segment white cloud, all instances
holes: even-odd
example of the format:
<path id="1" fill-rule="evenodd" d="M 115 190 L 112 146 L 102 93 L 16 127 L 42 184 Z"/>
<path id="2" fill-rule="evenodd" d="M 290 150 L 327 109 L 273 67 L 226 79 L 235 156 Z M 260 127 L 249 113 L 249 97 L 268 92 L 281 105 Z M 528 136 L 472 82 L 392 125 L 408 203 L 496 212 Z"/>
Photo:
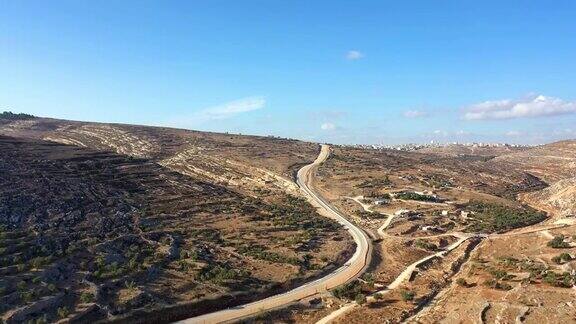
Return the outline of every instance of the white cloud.
<path id="1" fill-rule="evenodd" d="M 434 131 L 433 132 L 434 135 L 445 136 L 443 137 L 448 136 L 448 133 L 446 131 L 438 130 L 436 130 Z"/>
<path id="2" fill-rule="evenodd" d="M 347 52 L 346 57 L 347 60 L 358 60 L 364 57 L 364 54 L 359 51 L 355 50 L 351 50 Z"/>
<path id="3" fill-rule="evenodd" d="M 463 130 L 458 130 L 455 134 L 458 136 L 466 136 L 471 135 L 471 133 L 467 131 Z"/>
<path id="4" fill-rule="evenodd" d="M 323 130 L 334 130 L 336 127 L 337 126 L 332 123 L 327 122 L 322 124 L 321 124 L 320 128 Z"/>
<path id="5" fill-rule="evenodd" d="M 552 97 L 548 97 L 541 95 L 528 97 L 528 98 L 517 100 L 508 99 L 484 102 L 468 107 L 463 119 L 470 120 L 501 119 L 506 119 L 543 116 L 550 116 L 573 113 L 576 113 L 576 102 L 565 101 L 561 99 Z"/>
<path id="6" fill-rule="evenodd" d="M 418 118 L 427 116 L 427 113 L 422 111 L 414 110 L 410 110 L 403 113 L 404 117 L 409 118 Z"/>
<path id="7" fill-rule="evenodd" d="M 522 133 L 518 131 L 511 130 L 511 131 L 506 132 L 506 136 L 514 137 L 522 135 Z"/>
<path id="8" fill-rule="evenodd" d="M 217 106 L 201 110 L 195 113 L 193 117 L 194 121 L 203 121 L 218 120 L 230 118 L 242 113 L 248 112 L 264 108 L 266 103 L 265 98 L 258 96 L 249 97 L 233 101 Z"/>
<path id="9" fill-rule="evenodd" d="M 575 130 L 571 128 L 566 128 L 562 129 L 557 129 L 552 132 L 556 135 L 569 135 L 573 136 L 576 135 L 576 130 Z"/>

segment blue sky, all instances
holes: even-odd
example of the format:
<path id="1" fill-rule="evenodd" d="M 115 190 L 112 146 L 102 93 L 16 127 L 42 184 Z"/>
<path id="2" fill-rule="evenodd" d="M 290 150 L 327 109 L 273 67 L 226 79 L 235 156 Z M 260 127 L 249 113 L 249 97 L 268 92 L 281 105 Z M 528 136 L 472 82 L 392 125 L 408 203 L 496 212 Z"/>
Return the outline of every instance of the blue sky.
<path id="1" fill-rule="evenodd" d="M 394 143 L 436 141 L 498 141 L 518 143 L 541 143 L 576 136 L 576 2 L 572 1 L 258 1 L 15 1 L 0 0 L 0 109 L 66 119 L 172 126 L 193 129 L 279 136 L 336 143 Z"/>

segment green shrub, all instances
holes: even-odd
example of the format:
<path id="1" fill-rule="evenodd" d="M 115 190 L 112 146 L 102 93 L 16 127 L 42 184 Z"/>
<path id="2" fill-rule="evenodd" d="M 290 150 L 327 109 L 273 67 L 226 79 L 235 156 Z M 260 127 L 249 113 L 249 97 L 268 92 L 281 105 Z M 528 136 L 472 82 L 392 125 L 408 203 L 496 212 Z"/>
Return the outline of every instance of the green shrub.
<path id="1" fill-rule="evenodd" d="M 465 287 L 469 286 L 468 285 L 467 281 L 463 278 L 458 278 L 456 281 L 456 283 L 460 286 Z"/>
<path id="2" fill-rule="evenodd" d="M 409 291 L 403 290 L 401 293 L 402 300 L 406 301 L 410 301 L 414 300 L 415 296 L 415 293 L 411 291 Z"/>
<path id="3" fill-rule="evenodd" d="M 27 285 L 26 286 L 26 282 L 22 280 L 23 281 L 19 281 L 16 286 L 17 288 L 17 290 L 21 291 L 25 290 Z"/>
<path id="4" fill-rule="evenodd" d="M 405 200 L 423 201 L 428 202 L 436 202 L 439 200 L 435 197 L 430 195 L 426 195 L 420 194 L 413 192 L 400 192 L 395 195 L 395 198 Z"/>
<path id="5" fill-rule="evenodd" d="M 67 307 L 65 306 L 61 307 L 60 306 L 57 310 L 57 313 L 58 317 L 62 319 L 67 317 L 69 315 L 69 311 Z"/>
<path id="6" fill-rule="evenodd" d="M 555 236 L 552 240 L 547 243 L 547 246 L 554 248 L 569 248 L 570 246 L 571 245 L 563 240 L 565 239 L 564 235 L 558 235 L 560 236 Z"/>
<path id="7" fill-rule="evenodd" d="M 360 305 L 364 305 L 362 304 L 366 303 L 366 296 L 364 294 L 360 293 L 358 294 L 357 294 L 355 298 L 355 302 Z"/>
<path id="8" fill-rule="evenodd" d="M 435 251 L 439 248 L 434 244 L 432 243 L 421 239 L 417 239 L 415 243 L 415 246 L 419 248 L 431 251 Z"/>
<path id="9" fill-rule="evenodd" d="M 332 293 L 336 298 L 341 299 L 351 300 L 355 299 L 356 296 L 361 293 L 361 286 L 359 282 L 358 281 L 354 281 L 338 287 L 332 290 Z"/>
<path id="10" fill-rule="evenodd" d="M 87 292 L 83 292 L 80 296 L 80 301 L 83 303 L 89 303 L 93 301 L 94 299 L 94 295 L 91 293 Z"/>

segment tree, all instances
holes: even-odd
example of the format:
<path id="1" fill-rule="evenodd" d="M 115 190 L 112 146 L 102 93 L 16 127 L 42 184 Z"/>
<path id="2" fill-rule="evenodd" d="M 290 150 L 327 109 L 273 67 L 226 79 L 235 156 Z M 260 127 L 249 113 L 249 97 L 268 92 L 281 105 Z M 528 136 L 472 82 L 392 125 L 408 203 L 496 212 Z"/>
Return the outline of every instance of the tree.
<path id="1" fill-rule="evenodd" d="M 364 305 L 362 304 L 366 303 L 366 296 L 364 294 L 360 293 L 358 294 L 357 294 L 355 298 L 355 302 L 360 305 Z"/>

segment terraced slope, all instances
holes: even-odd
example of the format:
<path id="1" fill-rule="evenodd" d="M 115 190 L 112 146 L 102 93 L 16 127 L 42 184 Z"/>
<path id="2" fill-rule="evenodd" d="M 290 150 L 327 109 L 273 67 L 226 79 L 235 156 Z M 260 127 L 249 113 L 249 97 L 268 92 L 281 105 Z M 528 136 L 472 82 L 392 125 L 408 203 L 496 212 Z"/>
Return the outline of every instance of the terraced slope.
<path id="1" fill-rule="evenodd" d="M 568 178 L 559 181 L 547 188 L 543 190 L 525 195 L 523 199 L 534 206 L 538 206 L 538 208 L 550 212 L 552 215 L 560 217 L 576 217 L 576 178 Z"/>
<path id="2" fill-rule="evenodd" d="M 152 160 L 46 141 L 0 136 L 0 318 L 9 323 L 37 320 L 55 321 L 62 318 L 90 321 L 128 317 L 140 321 L 160 319 L 141 315 L 154 309 L 164 309 L 162 319 L 176 319 L 240 303 L 289 288 L 340 264 L 352 246 L 345 231 L 336 223 L 318 215 L 313 208 L 301 199 L 281 193 L 261 194 L 257 200 L 237 190 L 178 173 L 159 165 Z"/>
<path id="3" fill-rule="evenodd" d="M 0 121 L 0 134 L 17 137 L 42 139 L 65 144 L 114 152 L 139 158 L 147 158 L 179 172 L 209 181 L 230 185 L 247 190 L 252 190 L 256 188 L 269 190 L 275 188 L 283 191 L 287 189 L 295 190 L 295 186 L 288 183 L 300 166 L 313 162 L 319 151 L 317 144 L 279 138 L 235 135 L 193 131 L 169 128 L 113 124 L 90 123 L 40 118 L 36 119 Z"/>
<path id="4" fill-rule="evenodd" d="M 576 174 L 576 140 L 568 140 L 544 145 L 528 150 L 511 154 L 503 155 L 495 159 L 496 162 L 504 162 L 513 164 L 517 167 L 543 179 L 549 183 L 553 183 L 559 180 L 572 177 Z"/>

